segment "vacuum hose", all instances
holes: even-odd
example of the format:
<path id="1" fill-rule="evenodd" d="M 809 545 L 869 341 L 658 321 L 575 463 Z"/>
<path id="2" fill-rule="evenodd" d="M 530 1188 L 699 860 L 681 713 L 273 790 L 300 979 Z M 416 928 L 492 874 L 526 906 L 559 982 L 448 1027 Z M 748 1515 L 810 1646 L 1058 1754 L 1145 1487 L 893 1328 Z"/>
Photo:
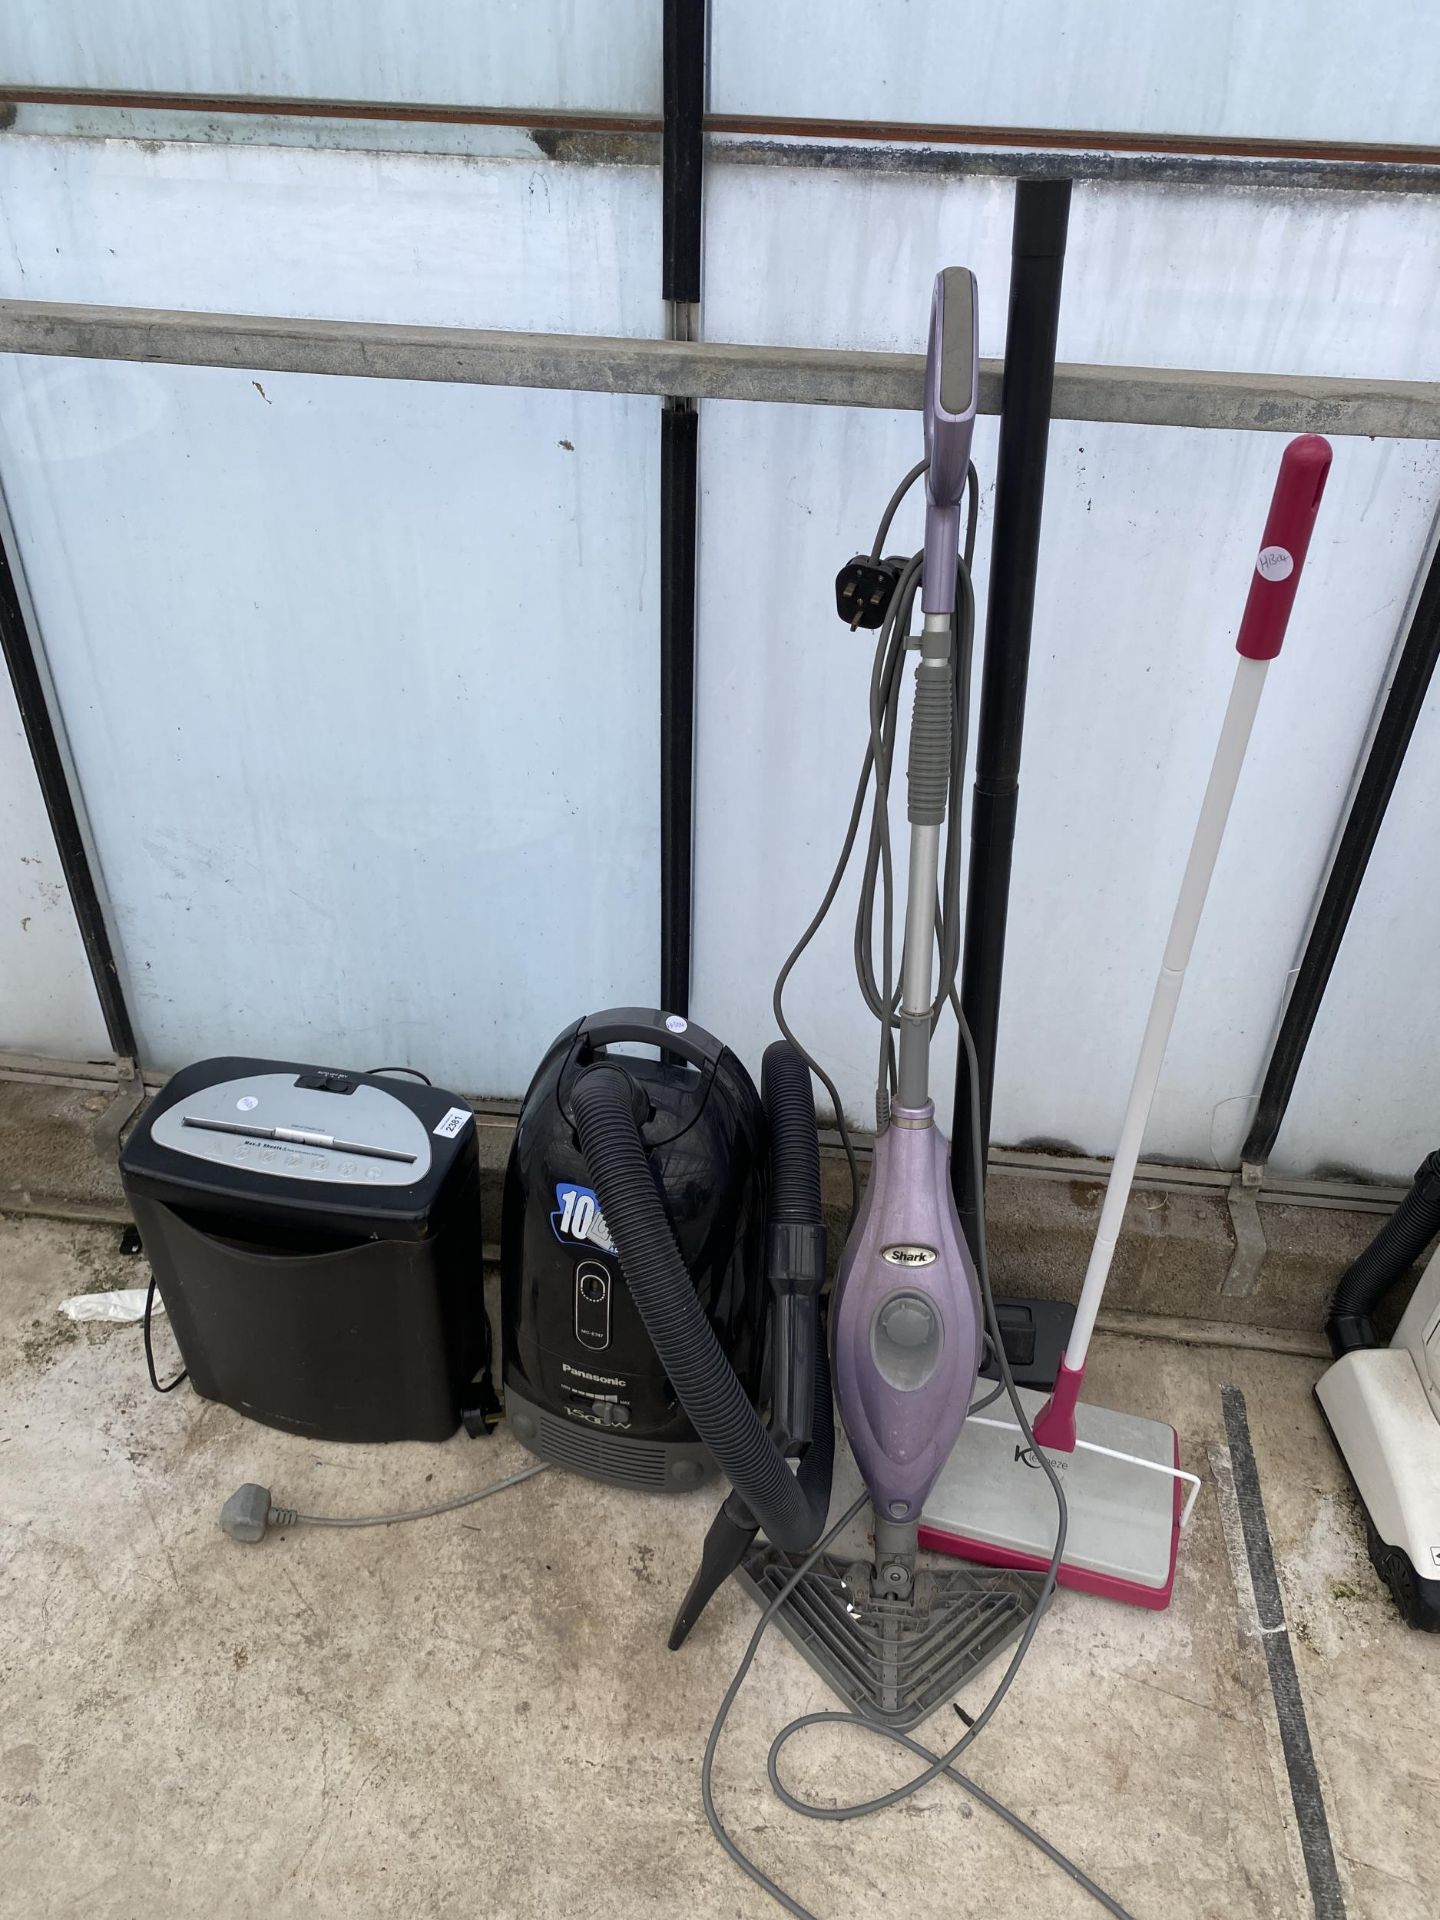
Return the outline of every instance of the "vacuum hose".
<path id="1" fill-rule="evenodd" d="M 811 1073 L 794 1048 L 782 1040 L 768 1046 L 762 1061 L 761 1094 L 769 1131 L 770 1218 L 772 1222 L 818 1227 L 822 1223 L 820 1166 Z"/>
<path id="2" fill-rule="evenodd" d="M 813 1441 L 796 1473 L 757 1414 L 717 1340 L 685 1267 L 651 1169 L 634 1112 L 632 1080 L 617 1061 L 604 1060 L 589 1067 L 574 1081 L 573 1108 L 581 1146 L 629 1288 L 658 1357 L 691 1424 L 771 1543 L 788 1552 L 806 1551 L 818 1539 L 828 1513 L 834 1440 L 829 1378 L 823 1340 L 814 1339 Z M 763 1080 L 771 1131 L 772 1255 L 776 1233 L 807 1226 L 820 1231 L 818 1148 L 808 1071 L 782 1042 L 767 1051 Z M 770 1061 L 778 1052 L 792 1057 L 793 1070 Z"/>
<path id="3" fill-rule="evenodd" d="M 1410 1268 L 1440 1230 L 1440 1149 L 1430 1154 L 1417 1171 L 1411 1188 L 1381 1231 L 1347 1271 L 1333 1294 L 1325 1329 L 1336 1358 L 1347 1352 L 1373 1347 L 1378 1343 L 1370 1319 L 1385 1294 Z"/>

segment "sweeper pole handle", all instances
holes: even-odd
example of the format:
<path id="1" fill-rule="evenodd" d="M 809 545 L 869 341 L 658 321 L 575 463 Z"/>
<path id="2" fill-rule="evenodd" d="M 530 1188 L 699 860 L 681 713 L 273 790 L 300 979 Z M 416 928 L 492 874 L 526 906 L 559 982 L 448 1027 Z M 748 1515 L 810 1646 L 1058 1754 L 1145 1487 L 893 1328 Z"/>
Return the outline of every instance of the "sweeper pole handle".
<path id="1" fill-rule="evenodd" d="M 1331 446 L 1323 437 L 1311 434 L 1292 439 L 1284 451 L 1237 640 L 1236 651 L 1250 660 L 1269 661 L 1280 653 L 1332 458 Z"/>
<path id="2" fill-rule="evenodd" d="M 1184 977 L 1270 662 L 1280 651 L 1332 457 L 1328 441 L 1308 434 L 1291 441 L 1284 451 L 1237 641 L 1238 660 L 1235 679 L 1167 941 L 1095 1241 L 1055 1395 L 1036 1427 L 1047 1426 L 1046 1444 L 1074 1445 L 1073 1405 L 1124 1214 Z"/>

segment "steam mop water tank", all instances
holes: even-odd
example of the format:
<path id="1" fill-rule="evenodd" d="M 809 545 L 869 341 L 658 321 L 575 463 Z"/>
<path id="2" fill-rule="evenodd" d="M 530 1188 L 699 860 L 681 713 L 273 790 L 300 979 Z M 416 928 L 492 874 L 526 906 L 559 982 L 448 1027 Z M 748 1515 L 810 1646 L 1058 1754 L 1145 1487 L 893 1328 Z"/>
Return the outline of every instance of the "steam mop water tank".
<path id="1" fill-rule="evenodd" d="M 396 1079 L 243 1057 L 201 1061 L 175 1075 L 143 1115 L 120 1155 L 122 1183 L 194 1390 L 266 1424 L 326 1440 L 440 1440 L 452 1433 L 472 1401 L 471 1382 L 489 1360 L 489 1330 L 483 1302 L 481 1213 L 475 1126 L 468 1104 L 443 1090 Z"/>

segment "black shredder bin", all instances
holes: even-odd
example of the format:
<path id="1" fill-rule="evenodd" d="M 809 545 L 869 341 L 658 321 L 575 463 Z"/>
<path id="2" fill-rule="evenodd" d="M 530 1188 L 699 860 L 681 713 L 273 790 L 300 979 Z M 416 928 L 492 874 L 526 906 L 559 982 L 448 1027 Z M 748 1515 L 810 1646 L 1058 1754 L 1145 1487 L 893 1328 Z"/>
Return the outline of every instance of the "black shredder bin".
<path id="1" fill-rule="evenodd" d="M 417 1082 L 246 1057 L 198 1062 L 175 1075 L 143 1115 L 121 1153 L 120 1171 L 141 1239 L 193 1387 L 255 1420 L 325 1440 L 443 1440 L 482 1396 L 471 1382 L 490 1365 L 490 1331 L 484 1305 L 478 1156 L 473 1115 L 463 1099 Z"/>

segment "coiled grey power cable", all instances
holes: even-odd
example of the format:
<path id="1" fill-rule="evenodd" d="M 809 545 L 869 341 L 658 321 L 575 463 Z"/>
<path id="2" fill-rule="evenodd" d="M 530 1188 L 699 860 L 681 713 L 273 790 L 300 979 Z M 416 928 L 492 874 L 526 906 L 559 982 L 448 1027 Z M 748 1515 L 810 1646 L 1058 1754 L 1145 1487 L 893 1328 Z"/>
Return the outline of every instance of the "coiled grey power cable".
<path id="1" fill-rule="evenodd" d="M 900 995 L 893 978 L 893 866 L 889 821 L 889 792 L 910 624 L 923 566 L 923 553 L 916 552 L 902 569 L 877 636 L 869 693 L 870 735 L 839 857 L 817 911 L 779 970 L 772 999 L 778 1028 L 822 1084 L 832 1104 L 850 1173 L 853 1219 L 861 1198 L 858 1162 L 839 1092 L 832 1078 L 795 1035 L 784 1013 L 784 990 L 789 976 L 827 917 L 844 878 L 859 831 L 873 773 L 875 788 L 854 930 L 854 959 L 862 996 L 881 1026 L 876 1125 L 888 1123 L 888 1101 L 895 1082 L 893 1028 Z M 970 572 L 978 518 L 978 478 L 972 464 L 967 479 L 967 517 L 962 556 L 957 559 L 957 588 L 953 635 L 955 706 L 946 812 L 952 822 L 936 908 L 939 978 L 932 1010 L 932 1027 L 952 993 L 960 956 L 960 832 L 953 826 L 960 818 L 968 728 L 975 608 Z M 871 553 L 878 559 L 901 500 L 928 465 L 922 460 L 902 479 L 883 512 Z M 877 892 L 882 922 L 879 979 L 874 953 Z"/>
<path id="2" fill-rule="evenodd" d="M 788 1808 L 807 1817 L 835 1821 L 856 1819 L 907 1800 L 943 1773 L 1003 1820 L 1060 1868 L 1116 1920 L 1134 1920 L 1129 1911 L 1027 1821 L 956 1768 L 955 1763 L 995 1716 L 1015 1679 L 1054 1594 L 1068 1529 L 1068 1512 L 1061 1480 L 1043 1450 L 1037 1446 L 1006 1357 L 995 1311 L 986 1251 L 978 1066 L 970 1028 L 956 1006 L 967 1061 L 970 1098 L 970 1137 L 976 1172 L 977 1238 L 976 1263 L 986 1321 L 1003 1384 L 1024 1439 L 1045 1473 L 1057 1503 L 1057 1534 L 1039 1600 L 988 1702 L 953 1745 L 939 1755 L 908 1735 L 844 1710 L 825 1710 L 801 1716 L 783 1726 L 772 1741 L 766 1765 L 773 1791 Z M 788 1741 L 808 1726 L 836 1723 L 848 1724 L 900 1746 L 929 1764 L 902 1786 L 863 1802 L 831 1808 L 799 1799 L 779 1778 L 779 1756 Z M 713 1796 L 713 1765 L 724 1726 L 767 1630 L 788 1595 L 869 1499 L 862 1493 L 799 1564 L 762 1613 L 713 1722 L 701 1766 L 702 1802 L 711 1831 L 727 1855 L 747 1876 L 797 1920 L 818 1920 L 813 1911 L 795 1899 L 739 1847 L 722 1823 Z"/>

